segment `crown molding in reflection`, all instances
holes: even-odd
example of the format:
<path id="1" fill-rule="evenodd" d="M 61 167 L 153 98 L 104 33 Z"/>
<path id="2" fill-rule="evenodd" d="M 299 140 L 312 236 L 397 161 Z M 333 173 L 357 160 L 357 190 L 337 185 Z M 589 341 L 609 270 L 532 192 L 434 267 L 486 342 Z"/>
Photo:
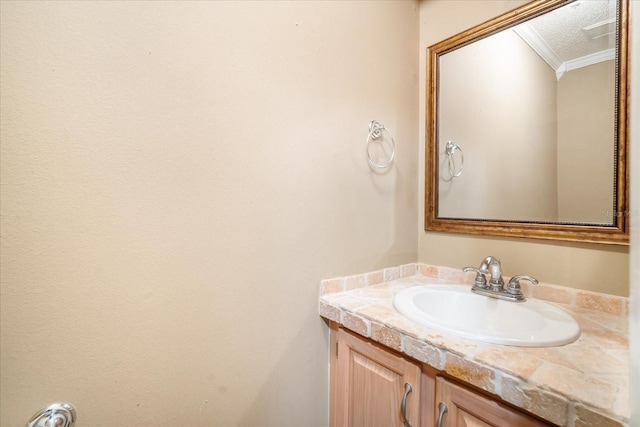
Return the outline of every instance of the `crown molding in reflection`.
<path id="1" fill-rule="evenodd" d="M 565 72 L 595 64 L 601 62 L 615 59 L 615 49 L 608 49 L 581 57 L 566 61 L 562 61 L 558 56 L 533 27 L 528 23 L 524 23 L 513 29 L 515 33 L 533 49 L 555 72 L 558 81 Z"/>

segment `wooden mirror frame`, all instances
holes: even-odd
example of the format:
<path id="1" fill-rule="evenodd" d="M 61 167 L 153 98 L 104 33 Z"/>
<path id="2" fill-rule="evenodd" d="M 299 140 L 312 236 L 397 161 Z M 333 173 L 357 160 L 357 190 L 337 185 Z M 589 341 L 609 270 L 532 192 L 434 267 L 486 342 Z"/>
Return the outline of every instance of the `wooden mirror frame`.
<path id="1" fill-rule="evenodd" d="M 616 209 L 613 225 L 600 225 L 487 220 L 483 219 L 462 219 L 438 218 L 438 172 L 439 159 L 437 134 L 438 128 L 438 60 L 441 55 L 537 16 L 573 2 L 575 0 L 536 0 L 431 46 L 427 50 L 427 71 L 428 75 L 427 94 L 426 139 L 425 231 L 434 231 L 518 237 L 625 245 L 629 245 L 628 217 L 629 213 L 628 173 L 627 158 L 629 62 L 628 47 L 628 20 L 629 0 L 618 0 L 618 31 L 616 69 L 616 108 L 615 157 L 614 181 L 615 185 L 614 204 Z"/>

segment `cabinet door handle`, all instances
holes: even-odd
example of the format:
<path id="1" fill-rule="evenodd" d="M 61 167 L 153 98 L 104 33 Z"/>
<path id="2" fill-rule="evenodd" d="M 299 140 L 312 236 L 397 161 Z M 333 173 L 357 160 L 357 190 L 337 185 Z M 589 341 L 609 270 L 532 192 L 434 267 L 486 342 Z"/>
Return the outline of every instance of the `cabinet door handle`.
<path id="1" fill-rule="evenodd" d="M 412 388 L 410 384 L 409 383 L 405 383 L 405 390 L 403 398 L 401 404 L 401 412 L 403 419 L 404 423 L 404 427 L 412 427 L 408 420 L 407 421 L 406 412 L 406 406 L 408 395 L 412 392 Z"/>
<path id="2" fill-rule="evenodd" d="M 444 416 L 445 414 L 448 410 L 447 405 L 442 402 L 438 403 L 438 408 L 439 412 L 436 427 L 442 427 L 443 419 L 444 421 Z"/>

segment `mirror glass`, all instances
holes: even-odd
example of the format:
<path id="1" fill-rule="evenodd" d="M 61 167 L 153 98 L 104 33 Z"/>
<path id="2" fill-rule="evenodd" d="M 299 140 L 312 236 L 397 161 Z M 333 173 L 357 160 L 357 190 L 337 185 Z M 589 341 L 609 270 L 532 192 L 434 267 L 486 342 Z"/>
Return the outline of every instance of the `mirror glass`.
<path id="1" fill-rule="evenodd" d="M 537 1 L 428 48 L 431 103 L 427 120 L 427 154 L 434 173 L 427 180 L 427 229 L 618 243 L 624 243 L 628 234 L 623 216 L 627 207 L 625 166 L 626 68 L 626 33 L 623 29 L 622 3 L 615 0 Z M 591 230 L 600 235 L 586 236 Z"/>

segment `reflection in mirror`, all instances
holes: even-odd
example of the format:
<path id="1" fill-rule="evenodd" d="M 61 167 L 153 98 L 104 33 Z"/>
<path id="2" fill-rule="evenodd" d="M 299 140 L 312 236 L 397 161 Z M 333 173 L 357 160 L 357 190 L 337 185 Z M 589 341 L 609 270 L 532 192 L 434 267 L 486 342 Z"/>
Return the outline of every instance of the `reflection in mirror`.
<path id="1" fill-rule="evenodd" d="M 551 1 L 536 2 L 430 47 L 429 85 L 432 96 L 428 120 L 428 170 L 438 172 L 428 177 L 426 229 L 547 238 L 622 243 L 628 241 L 624 215 L 627 206 L 625 165 L 626 69 L 626 13 L 622 13 L 616 0 Z"/>

